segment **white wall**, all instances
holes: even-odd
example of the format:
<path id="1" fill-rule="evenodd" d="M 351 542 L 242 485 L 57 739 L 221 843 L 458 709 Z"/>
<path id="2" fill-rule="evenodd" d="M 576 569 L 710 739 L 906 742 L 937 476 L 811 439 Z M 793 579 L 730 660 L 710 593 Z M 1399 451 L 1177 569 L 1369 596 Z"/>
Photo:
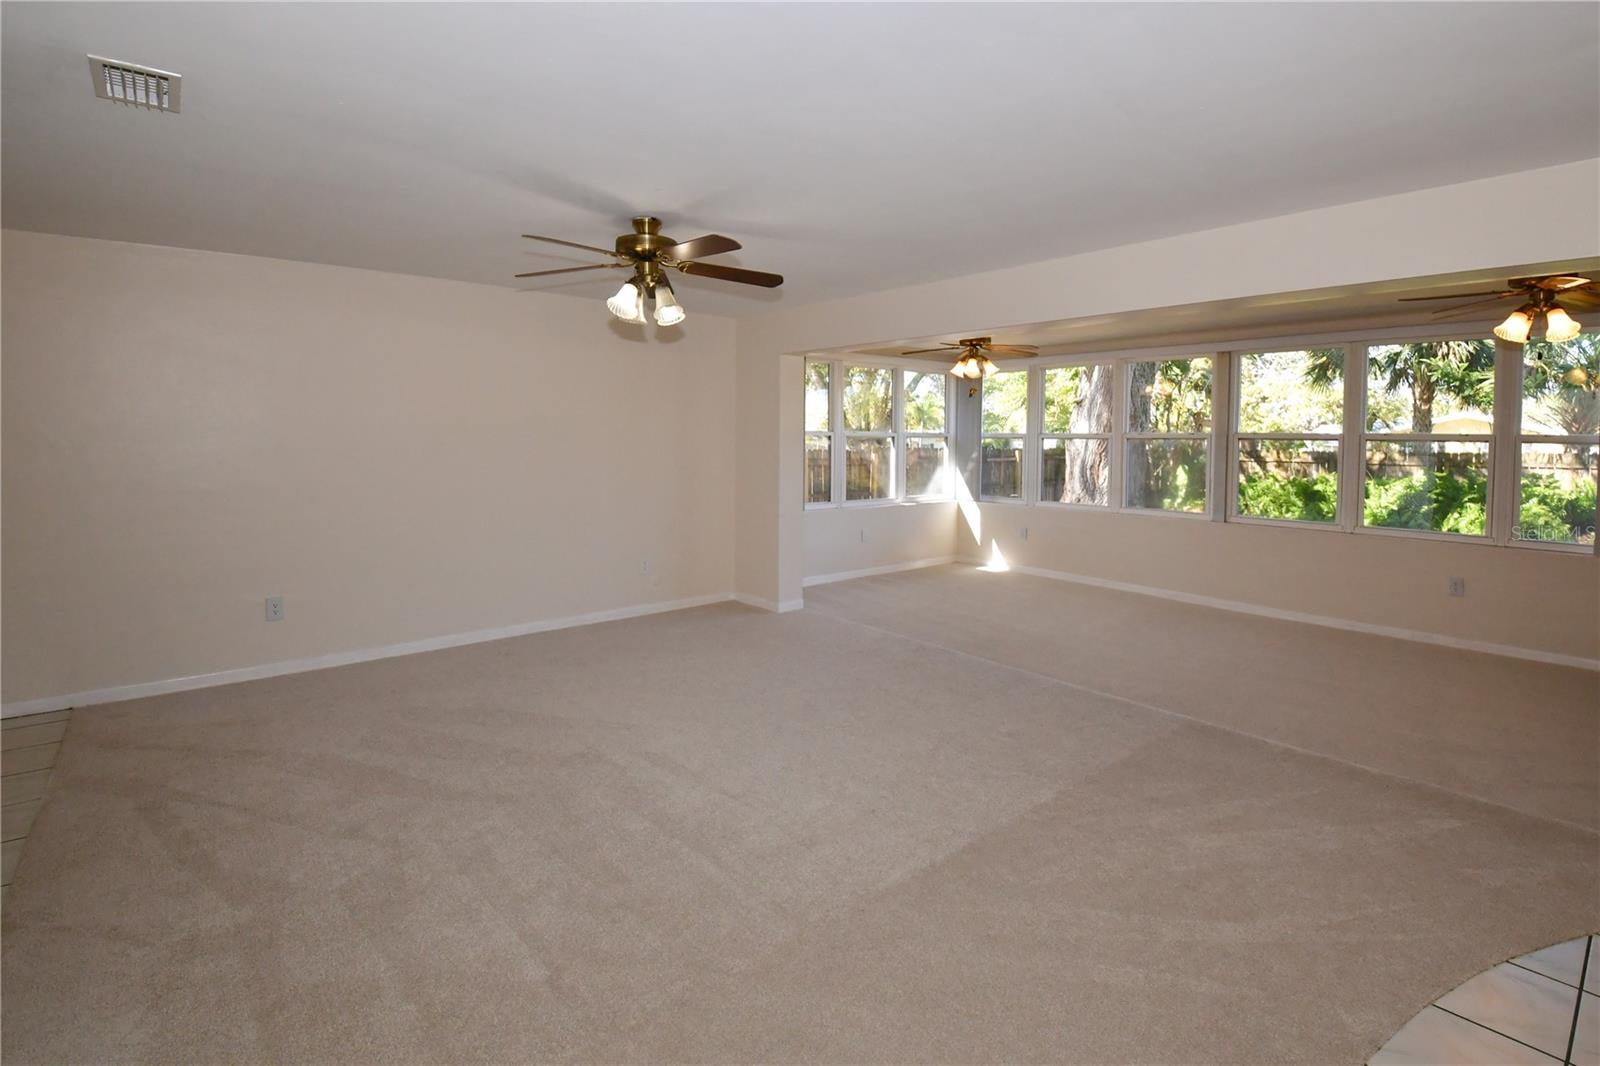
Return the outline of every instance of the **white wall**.
<path id="1" fill-rule="evenodd" d="M 739 586 L 780 602 L 798 598 L 806 571 L 799 414 L 802 376 L 794 353 L 934 334 L 957 335 L 1034 322 L 1600 255 L 1600 160 L 1591 160 L 1099 251 L 1043 263 L 773 313 L 739 325 L 740 447 L 777 455 L 777 476 L 740 476 Z M 1591 560 L 1481 545 L 1446 546 L 1388 538 L 1196 523 L 1193 532 L 1146 515 L 1050 519 L 1029 564 L 1081 573 L 1147 568 L 1141 544 L 1200 553 L 1217 596 L 1272 606 L 1290 598 L 1296 610 L 1474 639 L 1500 634 L 1501 642 L 1594 657 L 1599 636 L 1600 574 Z M 1481 593 L 1444 606 L 1403 578 L 1429 548 Z M 1528 203 L 1563 204 L 1559 226 L 1528 225 Z M 1158 570 L 1136 583 L 1178 585 L 1180 575 Z M 1334 537 L 1322 555 L 1311 556 L 1308 537 Z M 828 564 L 853 569 L 844 558 Z"/>
<path id="2" fill-rule="evenodd" d="M 957 547 L 954 503 L 915 502 L 880 505 L 813 508 L 804 513 L 804 575 L 807 579 L 955 558 Z"/>
<path id="3" fill-rule="evenodd" d="M 6 231 L 3 249 L 3 699 L 9 703 L 733 591 L 734 323 L 699 313 L 672 334 L 613 325 L 597 304 L 558 296 L 326 266 Z M 265 623 L 263 597 L 284 595 L 287 619 Z"/>

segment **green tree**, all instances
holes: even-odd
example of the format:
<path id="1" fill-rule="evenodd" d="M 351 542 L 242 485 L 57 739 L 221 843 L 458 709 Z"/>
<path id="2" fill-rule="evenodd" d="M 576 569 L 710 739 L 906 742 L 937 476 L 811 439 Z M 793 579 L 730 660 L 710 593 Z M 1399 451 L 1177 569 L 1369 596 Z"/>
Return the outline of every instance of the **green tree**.
<path id="1" fill-rule="evenodd" d="M 1558 342 L 1531 339 L 1524 347 L 1524 386 L 1525 406 L 1531 405 L 1534 416 L 1567 434 L 1583 436 L 1600 433 L 1600 334 L 1581 334 L 1570 341 Z"/>
<path id="2" fill-rule="evenodd" d="M 1454 340 L 1378 346 L 1370 350 L 1368 360 L 1368 382 L 1381 382 L 1386 392 L 1410 394 L 1410 431 L 1418 433 L 1432 432 L 1435 407 L 1441 393 L 1458 401 L 1461 405 L 1487 411 L 1492 408 L 1494 368 L 1494 344 L 1484 340 Z M 1391 428 L 1396 422 L 1396 414 L 1388 413 L 1368 400 L 1367 429 Z"/>

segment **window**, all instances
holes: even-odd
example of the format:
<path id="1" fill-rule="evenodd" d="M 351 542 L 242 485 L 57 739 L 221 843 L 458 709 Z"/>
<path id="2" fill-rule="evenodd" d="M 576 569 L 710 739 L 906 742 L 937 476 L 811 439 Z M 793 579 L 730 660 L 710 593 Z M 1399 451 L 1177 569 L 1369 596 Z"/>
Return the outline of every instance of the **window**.
<path id="1" fill-rule="evenodd" d="M 947 406 L 947 374 L 936 370 L 877 367 L 814 359 L 805 362 L 805 504 L 811 507 L 913 498 L 952 498 Z"/>
<path id="2" fill-rule="evenodd" d="M 983 379 L 981 403 L 981 434 L 980 497 L 988 499 L 1023 499 L 1023 463 L 1028 425 L 1028 371 L 996 371 Z"/>
<path id="3" fill-rule="evenodd" d="M 1523 347 L 1522 372 L 1523 398 L 1518 440 L 1519 489 L 1517 521 L 1512 530 L 1512 540 L 1573 545 L 1594 545 L 1596 533 L 1597 468 L 1600 464 L 1600 334 L 1582 334 L 1566 343 L 1531 340 Z"/>
<path id="4" fill-rule="evenodd" d="M 843 426 L 845 433 L 845 497 L 846 501 L 890 499 L 895 495 L 894 470 L 893 393 L 893 373 L 890 369 L 858 366 L 845 367 L 843 386 Z"/>
<path id="5" fill-rule="evenodd" d="M 903 480 L 906 497 L 946 496 L 951 494 L 946 413 L 947 374 L 942 372 L 907 369 L 901 371 L 902 418 L 905 465 Z"/>
<path id="6" fill-rule="evenodd" d="M 831 363 L 808 360 L 805 364 L 805 465 L 804 474 L 806 503 L 829 503 L 832 498 Z"/>
<path id="7" fill-rule="evenodd" d="M 1112 365 L 1106 364 L 1047 368 L 1041 372 L 1043 395 L 1042 433 L 1040 453 L 1040 502 L 1109 506 L 1110 439 L 1113 413 Z"/>
<path id="8" fill-rule="evenodd" d="M 1207 474 L 1210 445 L 1212 361 L 1207 357 L 1128 363 L 1127 418 L 1125 435 L 1126 465 L 1124 504 L 1130 508 L 1199 513 L 1207 511 Z"/>
<path id="9" fill-rule="evenodd" d="M 1369 527 L 1414 530 L 1483 537 L 1487 532 L 1489 450 L 1492 432 L 1495 346 L 1492 340 L 1468 339 L 1379 345 L 1368 349 L 1363 445 L 1364 455 L 1363 524 Z"/>
<path id="10" fill-rule="evenodd" d="M 1341 348 L 1240 354 L 1238 358 L 1236 445 L 1237 472 L 1235 513 L 1242 517 L 1332 524 L 1338 520 L 1339 458 L 1343 429 L 1345 351 Z"/>

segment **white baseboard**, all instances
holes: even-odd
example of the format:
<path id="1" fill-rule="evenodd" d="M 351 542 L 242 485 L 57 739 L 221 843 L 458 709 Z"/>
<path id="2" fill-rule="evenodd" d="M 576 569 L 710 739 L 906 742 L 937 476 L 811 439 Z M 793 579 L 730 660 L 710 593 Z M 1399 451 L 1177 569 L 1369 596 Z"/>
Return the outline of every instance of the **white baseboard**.
<path id="1" fill-rule="evenodd" d="M 802 586 L 807 587 L 860 578 L 942 565 L 947 565 L 957 561 L 954 555 L 922 559 L 857 570 L 810 576 L 803 579 Z"/>
<path id="2" fill-rule="evenodd" d="M 775 613 L 785 613 L 801 609 L 805 606 L 803 599 L 796 599 L 779 602 L 743 593 L 736 593 L 730 598 L 735 601 L 753 607 Z"/>
<path id="3" fill-rule="evenodd" d="M 355 650 L 149 682 L 144 682 L 9 703 L 0 708 L 0 717 L 11 717 L 140 698 L 316 670 L 550 631 L 680 610 L 733 600 L 733 594 L 720 593 L 613 609 L 572 616 L 477 630 L 366 649 Z"/>
<path id="4" fill-rule="evenodd" d="M 1010 565 L 1011 571 L 1057 580 L 1149 596 L 1196 605 L 1282 620 L 1515 658 L 1600 672 L 1600 660 L 1504 644 L 1473 640 L 1411 629 L 1374 624 L 1271 607 L 1031 566 Z M 962 561 L 982 566 L 982 560 L 964 559 Z"/>

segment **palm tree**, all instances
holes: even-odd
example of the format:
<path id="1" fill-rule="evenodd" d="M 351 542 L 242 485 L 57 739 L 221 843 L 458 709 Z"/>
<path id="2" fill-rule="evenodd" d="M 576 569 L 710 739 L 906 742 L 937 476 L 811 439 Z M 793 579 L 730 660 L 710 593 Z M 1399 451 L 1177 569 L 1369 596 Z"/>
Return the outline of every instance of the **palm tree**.
<path id="1" fill-rule="evenodd" d="M 1494 343 L 1480 339 L 1386 345 L 1371 349 L 1368 361 L 1368 378 L 1379 377 L 1388 392 L 1409 392 L 1411 399 L 1411 433 L 1432 432 L 1435 401 L 1440 390 L 1467 406 L 1488 410 L 1493 405 Z M 1307 381 L 1326 386 L 1338 383 L 1345 369 L 1342 349 L 1313 350 L 1306 371 Z M 1370 430 L 1380 418 L 1370 408 L 1367 419 Z"/>

